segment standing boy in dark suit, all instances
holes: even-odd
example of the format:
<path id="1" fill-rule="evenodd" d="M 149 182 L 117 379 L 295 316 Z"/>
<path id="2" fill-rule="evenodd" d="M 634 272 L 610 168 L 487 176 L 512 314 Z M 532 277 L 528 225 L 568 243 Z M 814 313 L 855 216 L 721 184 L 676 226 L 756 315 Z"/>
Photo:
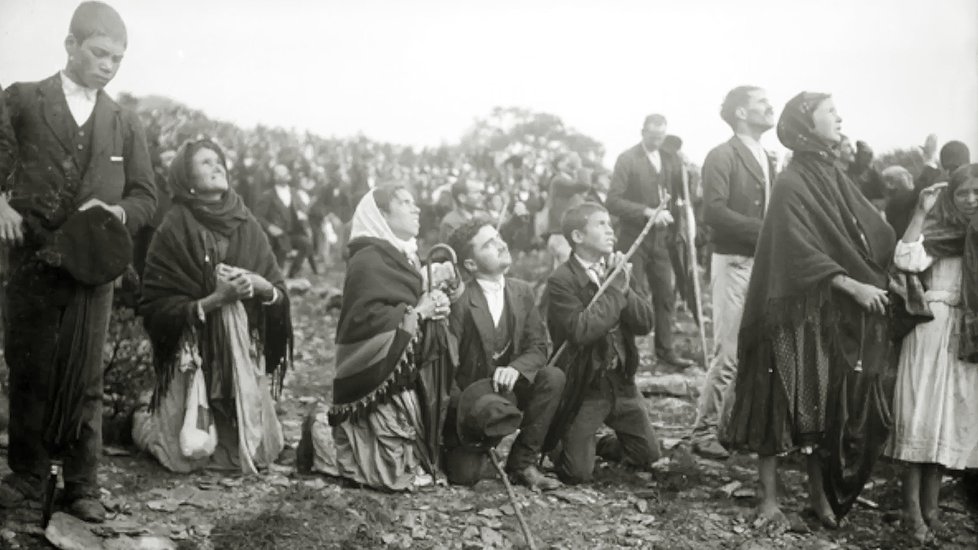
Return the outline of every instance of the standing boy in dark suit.
<path id="1" fill-rule="evenodd" d="M 654 227 L 633 257 L 634 271 L 633 275 L 645 293 L 650 291 L 655 314 L 655 353 L 660 361 L 681 368 L 691 366 L 693 362 L 678 355 L 674 349 L 672 331 L 676 298 L 673 268 L 669 248 L 674 237 L 673 217 L 667 208 L 656 213 L 655 209 L 661 204 L 682 197 L 682 168 L 680 159 L 674 154 L 661 148 L 667 134 L 667 121 L 663 115 L 653 114 L 645 118 L 642 130 L 642 142 L 620 154 L 615 165 L 610 187 L 605 204 L 609 212 L 620 219 L 619 248 L 626 251 L 641 232 L 650 216 L 657 215 Z"/>
<path id="2" fill-rule="evenodd" d="M 535 466 L 564 386 L 564 373 L 555 367 L 547 367 L 547 340 L 544 326 L 534 302 L 533 289 L 528 283 L 504 276 L 511 263 L 511 257 L 506 244 L 492 225 L 483 221 L 475 220 L 465 223 L 453 232 L 449 241 L 463 270 L 471 277 L 462 296 L 451 307 L 450 326 L 459 343 L 459 365 L 456 373 L 452 409 L 457 408 L 458 393 L 479 380 L 491 379 L 494 391 L 510 398 L 523 412 L 521 430 L 509 454 L 507 469 L 516 481 L 533 489 L 550 490 L 561 486 L 557 480 L 544 476 Z M 449 432 L 446 437 L 446 474 L 453 483 L 470 485 L 479 481 L 486 452 L 464 447 L 452 431 L 456 423 L 450 420 L 447 424 Z M 455 417 L 454 409 L 448 416 Z"/>
<path id="3" fill-rule="evenodd" d="M 660 457 L 660 448 L 634 380 L 639 360 L 635 337 L 651 332 L 653 312 L 647 298 L 631 283 L 630 264 L 618 274 L 604 293 L 591 303 L 599 287 L 625 257 L 621 252 L 614 252 L 615 239 L 608 212 L 598 204 L 587 202 L 567 210 L 563 220 L 563 233 L 573 249 L 571 257 L 552 274 L 548 282 L 548 326 L 555 346 L 569 345 L 556 364 L 566 375 L 567 383 L 547 442 L 559 440 L 563 444 L 556 461 L 557 473 L 567 483 L 587 482 L 592 478 L 596 456 L 645 468 Z M 616 432 L 596 440 L 595 433 L 603 423 Z"/>
<path id="4" fill-rule="evenodd" d="M 10 369 L 11 415 L 8 463 L 13 472 L 0 483 L 0 507 L 21 506 L 24 499 L 39 499 L 42 476 L 48 475 L 48 453 L 42 442 L 51 373 L 66 364 L 83 371 L 78 377 L 85 386 L 80 407 L 81 427 L 64 458 L 65 499 L 69 512 L 86 521 L 100 522 L 105 518 L 96 474 L 101 453 L 102 357 L 113 297 L 113 283 L 86 287 L 62 270 L 39 262 L 36 256 L 45 233 L 57 230 L 76 211 L 102 207 L 123 223 L 132 235 L 152 218 L 156 204 L 154 177 L 143 128 L 135 114 L 119 106 L 102 90 L 116 74 L 127 46 L 126 25 L 115 10 L 102 2 L 84 2 L 75 10 L 65 44 L 69 60 L 64 70 L 41 82 L 14 83 L 4 96 L 17 145 L 9 202 L 0 197 L 0 241 L 10 247 L 10 273 L 6 291 L 8 318 L 5 354 Z"/>

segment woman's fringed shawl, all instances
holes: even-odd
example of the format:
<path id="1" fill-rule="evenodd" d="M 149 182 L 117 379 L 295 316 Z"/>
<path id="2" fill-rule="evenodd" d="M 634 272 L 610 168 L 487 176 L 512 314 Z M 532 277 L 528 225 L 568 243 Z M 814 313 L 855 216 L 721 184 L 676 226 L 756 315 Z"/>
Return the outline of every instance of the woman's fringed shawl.
<path id="1" fill-rule="evenodd" d="M 210 399 L 215 404 L 233 397 L 233 369 L 229 338 L 218 310 L 208 314 L 202 327 L 197 317 L 196 302 L 212 293 L 216 287 L 215 268 L 220 263 L 245 269 L 262 276 L 277 288 L 280 296 L 275 304 L 263 305 L 258 297 L 243 302 L 248 318 L 248 327 L 259 354 L 263 356 L 266 373 L 275 374 L 276 393 L 280 391 L 285 373 L 292 361 L 293 337 L 289 301 L 283 278 L 267 238 L 259 224 L 232 189 L 227 191 L 219 202 L 204 203 L 196 199 L 191 187 L 189 165 L 196 144 L 184 144 L 171 164 L 170 188 L 174 195 L 174 204 L 156 233 L 148 251 L 140 307 L 140 311 L 154 350 L 154 364 L 157 382 L 154 394 L 154 407 L 168 390 L 170 381 L 179 367 L 181 350 L 186 338 L 194 340 L 186 343 L 196 346 L 201 356 Z"/>
<path id="2" fill-rule="evenodd" d="M 788 103 L 779 123 L 778 136 L 795 155 L 775 184 L 757 247 L 739 335 L 739 367 L 732 413 L 722 437 L 729 446 L 768 455 L 786 452 L 805 444 L 818 443 L 822 454 L 826 493 L 836 514 L 844 514 L 855 500 L 887 438 L 892 380 L 886 318 L 865 313 L 850 297 L 832 290 L 831 279 L 838 274 L 884 289 L 895 243 L 893 231 L 841 170 L 830 147 L 819 142 L 813 131 L 811 113 L 827 95 L 803 93 Z"/>
<path id="3" fill-rule="evenodd" d="M 412 387 L 417 378 L 418 370 L 414 349 L 416 344 L 415 335 L 406 332 L 400 327 L 409 308 L 418 302 L 422 293 L 422 276 L 402 252 L 384 239 L 360 236 L 349 243 L 350 256 L 343 291 L 343 300 L 336 337 L 336 373 L 329 419 L 331 425 L 336 425 L 349 418 L 369 413 L 375 404 L 385 402 L 389 396 Z"/>

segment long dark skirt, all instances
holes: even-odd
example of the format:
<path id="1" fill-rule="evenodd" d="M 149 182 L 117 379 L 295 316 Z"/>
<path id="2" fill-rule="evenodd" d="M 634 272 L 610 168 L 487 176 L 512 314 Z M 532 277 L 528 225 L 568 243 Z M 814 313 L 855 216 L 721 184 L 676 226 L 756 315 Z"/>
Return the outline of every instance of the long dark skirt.
<path id="1" fill-rule="evenodd" d="M 895 377 L 894 349 L 889 339 L 886 318 L 859 314 L 842 318 L 826 306 L 819 315 L 798 326 L 773 331 L 768 338 L 759 339 L 753 347 L 742 350 L 730 417 L 721 431 L 721 439 L 728 448 L 756 453 L 761 456 L 774 456 L 812 445 L 821 460 L 826 494 L 835 513 L 840 516 L 848 512 L 869 476 L 884 446 L 892 424 L 891 402 Z M 839 331 L 855 331 L 859 338 L 838 338 Z"/>

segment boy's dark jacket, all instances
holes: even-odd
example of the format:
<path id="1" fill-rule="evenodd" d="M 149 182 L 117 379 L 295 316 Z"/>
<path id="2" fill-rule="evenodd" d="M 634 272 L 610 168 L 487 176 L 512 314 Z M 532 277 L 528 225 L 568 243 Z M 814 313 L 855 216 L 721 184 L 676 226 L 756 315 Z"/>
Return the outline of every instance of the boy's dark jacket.
<path id="1" fill-rule="evenodd" d="M 548 281 L 548 324 L 555 351 L 566 341 L 567 346 L 555 365 L 564 370 L 567 380 L 562 398 L 544 446 L 545 451 L 553 448 L 578 410 L 586 392 L 601 375 L 600 366 L 605 364 L 609 354 L 613 352 L 610 333 L 618 324 L 624 341 L 626 357 L 622 373 L 624 379 L 632 383 L 640 360 L 634 336 L 648 334 L 653 328 L 653 311 L 649 298 L 637 290 L 633 280 L 626 296 L 612 284 L 590 307 L 588 306 L 599 288 L 589 277 L 580 262 L 573 256 L 553 272 Z"/>

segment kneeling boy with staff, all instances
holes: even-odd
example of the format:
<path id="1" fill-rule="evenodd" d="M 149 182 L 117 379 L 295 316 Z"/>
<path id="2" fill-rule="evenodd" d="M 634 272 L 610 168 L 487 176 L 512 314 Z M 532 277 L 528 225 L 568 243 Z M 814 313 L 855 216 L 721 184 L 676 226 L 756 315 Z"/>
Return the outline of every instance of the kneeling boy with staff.
<path id="1" fill-rule="evenodd" d="M 566 484 L 591 481 L 596 456 L 645 468 L 660 457 L 660 448 L 634 381 L 639 359 L 634 337 L 647 334 L 653 329 L 653 311 L 649 301 L 631 280 L 627 254 L 614 251 L 615 237 L 607 210 L 599 204 L 587 202 L 568 210 L 563 217 L 562 230 L 573 251 L 570 258 L 553 272 L 548 282 L 548 324 L 554 345 L 559 347 L 553 362 L 565 373 L 567 379 L 562 399 L 546 441 L 545 450 L 553 448 L 558 442 L 562 445 L 555 461 L 558 475 Z M 603 423 L 616 432 L 596 440 L 595 433 Z"/>

